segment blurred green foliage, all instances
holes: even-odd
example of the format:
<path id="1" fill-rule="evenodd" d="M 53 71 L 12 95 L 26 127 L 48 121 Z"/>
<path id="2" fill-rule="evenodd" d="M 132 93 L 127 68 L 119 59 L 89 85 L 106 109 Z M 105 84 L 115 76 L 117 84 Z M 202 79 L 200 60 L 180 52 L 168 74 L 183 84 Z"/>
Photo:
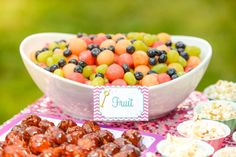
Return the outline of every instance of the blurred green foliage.
<path id="1" fill-rule="evenodd" d="M 200 90 L 219 79 L 223 79 L 235 81 L 236 77 L 236 68 L 235 64 L 236 54 L 236 2 L 232 0 L 225 1 L 221 0 L 178 0 L 174 1 L 166 0 L 129 0 L 131 1 L 123 0 L 88 0 L 84 1 L 80 0 L 69 0 L 65 1 L 53 0 L 0 0 L 0 72 L 0 124 L 40 97 L 42 94 L 31 79 L 26 71 L 19 54 L 19 44 L 25 37 L 31 34 L 41 32 L 62 32 L 75 33 L 80 32 L 93 33 L 104 32 L 111 33 L 120 32 L 141 31 L 150 33 L 167 32 L 171 34 L 196 36 L 208 40 L 212 45 L 214 51 L 212 60 L 205 76 L 201 82 L 198 88 Z"/>

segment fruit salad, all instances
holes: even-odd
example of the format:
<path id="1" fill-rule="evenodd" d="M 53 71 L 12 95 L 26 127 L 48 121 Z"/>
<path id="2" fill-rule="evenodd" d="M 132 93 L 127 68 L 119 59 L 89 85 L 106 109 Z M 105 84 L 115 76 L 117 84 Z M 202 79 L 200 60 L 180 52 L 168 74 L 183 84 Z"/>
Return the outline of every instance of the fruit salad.
<path id="1" fill-rule="evenodd" d="M 62 77 L 78 82 L 94 86 L 109 85 L 118 85 L 122 86 L 131 85 L 152 86 L 164 83 L 180 77 L 194 68 L 201 62 L 200 57 L 201 49 L 192 45 L 187 45 L 181 41 L 173 42 L 170 35 L 166 33 L 152 34 L 133 32 L 125 34 L 106 34 L 102 33 L 96 34 L 86 34 L 80 33 L 68 40 L 60 40 L 49 43 L 45 43 L 45 47 L 42 48 L 31 53 L 31 60 L 41 67 L 50 72 Z"/>

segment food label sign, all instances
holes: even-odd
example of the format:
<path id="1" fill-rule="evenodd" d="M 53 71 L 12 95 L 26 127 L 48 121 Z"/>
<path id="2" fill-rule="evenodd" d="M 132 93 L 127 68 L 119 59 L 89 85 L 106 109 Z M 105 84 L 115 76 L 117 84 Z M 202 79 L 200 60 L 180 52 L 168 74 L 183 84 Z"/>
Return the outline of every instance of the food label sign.
<path id="1" fill-rule="evenodd" d="M 99 87 L 95 87 L 93 91 L 94 103 L 94 116 L 93 116 L 95 121 L 148 121 L 149 117 L 148 116 L 148 88 L 141 86 L 103 86 Z"/>

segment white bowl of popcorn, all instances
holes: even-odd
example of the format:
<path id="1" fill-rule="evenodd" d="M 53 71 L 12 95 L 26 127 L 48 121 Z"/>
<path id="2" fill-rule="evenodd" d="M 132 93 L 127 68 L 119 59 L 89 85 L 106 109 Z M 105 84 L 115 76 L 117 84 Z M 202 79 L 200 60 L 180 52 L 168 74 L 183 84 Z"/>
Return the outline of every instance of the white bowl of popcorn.
<path id="1" fill-rule="evenodd" d="M 219 150 L 214 153 L 213 157 L 236 157 L 236 147 L 226 147 L 224 148 L 223 148 Z"/>
<path id="2" fill-rule="evenodd" d="M 232 136 L 233 141 L 235 141 L 236 143 L 236 132 L 234 132 Z"/>
<path id="3" fill-rule="evenodd" d="M 212 155 L 214 151 L 214 149 L 212 146 L 205 142 L 199 140 L 188 138 L 178 137 L 167 134 L 167 138 L 158 143 L 157 148 L 158 151 L 162 156 L 167 157 L 204 157 Z"/>
<path id="4" fill-rule="evenodd" d="M 216 121 L 208 120 L 189 120 L 179 124 L 177 127 L 177 129 L 180 135 L 181 135 L 188 138 L 193 138 L 202 140 L 207 142 L 213 146 L 215 150 L 217 150 L 222 147 L 223 142 L 225 137 L 226 137 L 231 134 L 229 133 L 231 132 L 229 127 L 226 125 L 222 123 Z"/>
<path id="5" fill-rule="evenodd" d="M 212 85 L 211 85 L 205 89 L 203 93 L 210 99 L 213 100 L 222 100 L 235 101 L 236 103 L 236 83 L 234 82 L 227 81 L 223 80 L 218 80 L 216 84 Z"/>
<path id="6" fill-rule="evenodd" d="M 218 100 L 211 100 L 213 101 L 202 102 L 198 103 L 196 107 L 194 109 L 194 117 L 198 119 L 206 119 L 218 121 L 223 123 L 229 126 L 232 132 L 236 129 L 236 103 L 230 101 Z"/>

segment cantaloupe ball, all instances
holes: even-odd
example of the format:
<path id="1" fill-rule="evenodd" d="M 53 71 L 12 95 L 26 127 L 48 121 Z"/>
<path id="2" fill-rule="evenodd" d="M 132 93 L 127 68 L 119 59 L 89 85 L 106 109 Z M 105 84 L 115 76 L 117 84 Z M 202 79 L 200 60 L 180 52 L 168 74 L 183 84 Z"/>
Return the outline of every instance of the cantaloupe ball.
<path id="1" fill-rule="evenodd" d="M 200 58 L 199 58 L 195 56 L 190 56 L 188 61 L 187 64 L 188 67 L 193 67 L 193 68 L 200 64 L 201 61 Z"/>
<path id="2" fill-rule="evenodd" d="M 116 42 L 114 40 L 110 39 L 103 41 L 100 46 L 100 48 L 108 48 L 110 46 L 114 46 L 115 48 Z"/>
<path id="3" fill-rule="evenodd" d="M 132 54 L 134 65 L 134 66 L 143 65 L 148 65 L 148 62 L 149 58 L 146 52 L 142 51 L 136 51 Z"/>
<path id="4" fill-rule="evenodd" d="M 114 61 L 114 53 L 112 51 L 108 50 L 105 50 L 101 52 L 97 57 L 97 63 L 98 65 L 105 64 L 109 65 L 113 63 Z"/>
<path id="5" fill-rule="evenodd" d="M 157 78 L 157 76 L 152 74 L 148 75 L 144 76 L 144 77 L 141 82 L 142 84 L 142 86 L 151 86 L 159 84 Z"/>
<path id="6" fill-rule="evenodd" d="M 126 53 L 126 49 L 130 44 L 131 46 L 131 42 L 129 40 L 123 39 L 124 40 L 119 40 L 115 46 L 115 53 L 119 55 Z"/>
<path id="7" fill-rule="evenodd" d="M 116 34 L 112 36 L 112 40 L 116 41 L 120 38 L 122 38 L 126 39 L 126 36 L 123 34 L 120 33 Z"/>
<path id="8" fill-rule="evenodd" d="M 70 64 L 66 64 L 62 69 L 65 77 L 67 78 L 70 74 L 74 72 L 74 68 L 77 66 L 75 64 L 69 63 Z"/>
<path id="9" fill-rule="evenodd" d="M 159 33 L 158 35 L 157 33 L 157 38 L 161 41 L 165 43 L 170 40 L 171 40 L 171 36 L 169 34 L 165 33 Z"/>
<path id="10" fill-rule="evenodd" d="M 135 67 L 135 72 L 142 72 L 143 75 L 145 75 L 149 72 L 147 71 L 150 71 L 150 68 L 148 66 L 144 65 L 140 65 Z"/>
<path id="11" fill-rule="evenodd" d="M 73 54 L 78 55 L 81 53 L 79 52 L 85 51 L 87 49 L 87 45 L 85 41 L 81 39 L 76 37 L 77 38 L 73 38 L 69 40 L 69 48 L 72 52 Z"/>

